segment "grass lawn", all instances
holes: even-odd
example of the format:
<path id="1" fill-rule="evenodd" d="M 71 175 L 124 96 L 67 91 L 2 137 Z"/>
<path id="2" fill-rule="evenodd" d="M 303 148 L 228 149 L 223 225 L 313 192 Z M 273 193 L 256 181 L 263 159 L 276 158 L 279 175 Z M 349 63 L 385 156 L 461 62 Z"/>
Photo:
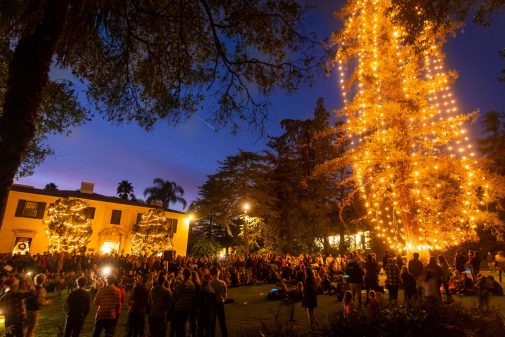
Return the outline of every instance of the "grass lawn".
<path id="1" fill-rule="evenodd" d="M 225 306 L 229 335 L 234 336 L 243 329 L 258 326 L 263 322 L 268 323 L 278 319 L 282 322 L 287 322 L 289 318 L 290 307 L 280 301 L 271 301 L 266 299 L 266 295 L 273 285 L 256 286 L 233 288 L 228 290 L 228 297 L 234 299 L 235 302 Z M 66 318 L 62 309 L 66 294 L 59 298 L 54 294 L 47 296 L 52 299 L 53 303 L 42 308 L 39 322 L 36 332 L 36 337 L 55 337 L 59 336 Z M 336 296 L 322 295 L 317 297 L 319 306 L 315 311 L 316 317 L 330 313 L 340 308 L 341 304 L 337 301 Z M 295 326 L 304 329 L 308 329 L 308 321 L 300 303 L 295 303 Z M 95 308 L 93 307 L 90 312 L 81 335 L 90 337 L 94 321 Z M 123 336 L 126 327 L 127 307 L 124 307 L 117 327 L 115 336 Z M 468 307 L 478 305 L 476 297 L 462 297 L 454 296 L 455 301 L 459 302 Z M 491 297 L 491 305 L 498 307 L 505 315 L 505 297 Z M 401 290 L 398 298 L 403 299 L 403 294 Z M 218 336 L 219 327 L 216 331 Z"/>

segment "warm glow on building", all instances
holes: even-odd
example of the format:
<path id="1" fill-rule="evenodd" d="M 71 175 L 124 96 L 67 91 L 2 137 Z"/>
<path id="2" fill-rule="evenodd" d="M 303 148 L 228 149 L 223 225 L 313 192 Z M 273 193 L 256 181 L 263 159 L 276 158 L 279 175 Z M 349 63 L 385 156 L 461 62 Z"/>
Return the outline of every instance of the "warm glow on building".
<path id="1" fill-rule="evenodd" d="M 13 185 L 9 194 L 6 210 L 0 232 L 0 253 L 8 253 L 24 251 L 34 254 L 48 251 L 47 221 L 49 217 L 49 211 L 56 201 L 63 198 L 78 199 L 84 201 L 87 205 L 85 212 L 91 221 L 93 231 L 87 246 L 86 253 L 105 254 L 115 253 L 122 254 L 144 254 L 144 251 L 132 251 L 132 229 L 134 224 L 138 222 L 142 215 L 147 214 L 154 206 L 93 193 L 91 185 L 91 190 L 82 187 L 80 191 L 47 191 L 27 186 Z M 185 256 L 187 248 L 188 228 L 186 224 L 188 217 L 186 213 L 173 210 L 163 211 L 166 218 L 171 222 L 173 230 L 173 240 L 166 243 L 166 250 L 174 250 L 177 255 Z"/>

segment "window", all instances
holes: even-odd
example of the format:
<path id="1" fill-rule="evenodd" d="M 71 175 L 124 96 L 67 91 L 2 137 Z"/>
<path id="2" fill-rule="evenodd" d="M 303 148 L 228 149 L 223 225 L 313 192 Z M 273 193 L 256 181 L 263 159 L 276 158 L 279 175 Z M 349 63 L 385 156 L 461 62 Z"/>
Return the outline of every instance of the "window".
<path id="1" fill-rule="evenodd" d="M 175 234 L 177 231 L 177 219 L 169 219 L 168 218 L 169 224 L 171 227 L 171 232 Z"/>
<path id="2" fill-rule="evenodd" d="M 110 222 L 111 224 L 115 224 L 119 225 L 120 224 L 121 216 L 122 211 L 120 210 L 112 210 L 111 218 Z"/>
<path id="3" fill-rule="evenodd" d="M 94 207 L 88 207 L 84 209 L 84 215 L 89 219 L 94 219 L 95 216 L 95 212 L 96 208 Z"/>
<path id="4" fill-rule="evenodd" d="M 46 203 L 40 202 L 36 202 L 24 200 L 19 200 L 18 203 L 15 215 L 16 217 L 37 218 L 41 219 L 43 218 L 46 206 Z"/>

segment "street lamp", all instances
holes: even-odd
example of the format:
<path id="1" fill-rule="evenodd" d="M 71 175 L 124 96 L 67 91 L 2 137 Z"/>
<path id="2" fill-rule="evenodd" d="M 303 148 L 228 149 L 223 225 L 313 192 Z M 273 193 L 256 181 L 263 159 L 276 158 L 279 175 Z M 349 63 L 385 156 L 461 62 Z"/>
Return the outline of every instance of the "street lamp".
<path id="1" fill-rule="evenodd" d="M 245 213 L 247 213 L 247 212 L 250 208 L 250 207 L 249 203 L 245 202 L 247 203 L 244 203 L 242 207 Z"/>

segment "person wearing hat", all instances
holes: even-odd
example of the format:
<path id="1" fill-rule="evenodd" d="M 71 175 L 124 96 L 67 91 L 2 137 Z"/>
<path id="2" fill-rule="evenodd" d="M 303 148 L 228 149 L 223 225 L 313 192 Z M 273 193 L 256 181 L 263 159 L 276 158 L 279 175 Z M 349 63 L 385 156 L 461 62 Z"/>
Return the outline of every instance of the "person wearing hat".
<path id="1" fill-rule="evenodd" d="M 19 280 L 14 277 L 9 277 L 2 283 L 5 289 L 5 293 L 0 299 L 0 307 L 2 308 L 5 319 L 5 326 L 8 331 L 5 335 L 7 337 L 23 337 L 23 325 L 26 318 L 26 309 L 23 300 L 34 295 L 31 291 L 25 292 L 18 291 L 19 287 Z"/>

